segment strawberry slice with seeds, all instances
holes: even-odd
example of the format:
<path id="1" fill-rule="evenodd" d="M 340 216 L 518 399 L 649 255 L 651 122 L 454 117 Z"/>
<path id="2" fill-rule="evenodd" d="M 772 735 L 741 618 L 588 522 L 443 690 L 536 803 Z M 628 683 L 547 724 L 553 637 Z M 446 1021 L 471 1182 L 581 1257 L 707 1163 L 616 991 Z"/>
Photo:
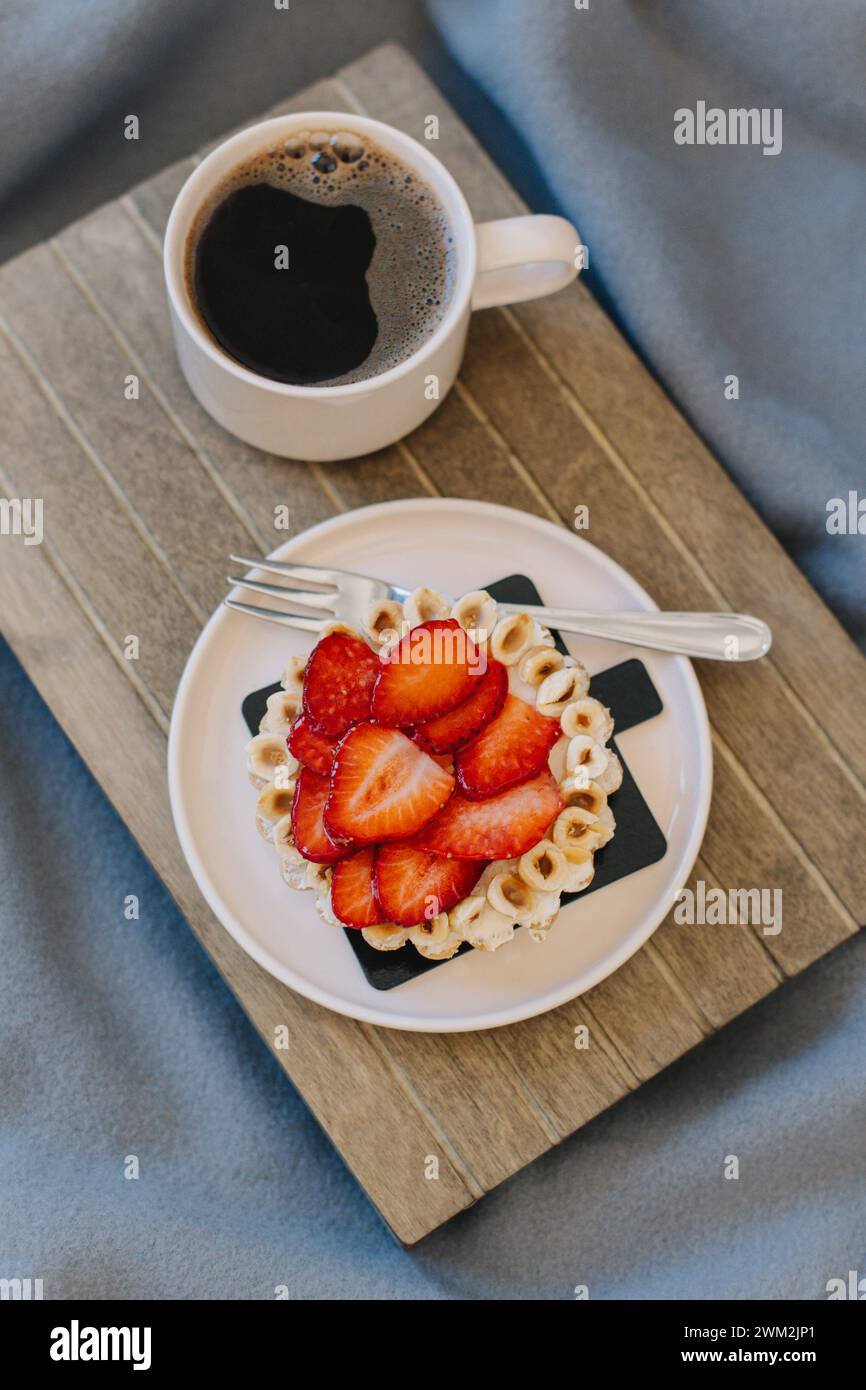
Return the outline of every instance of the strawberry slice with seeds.
<path id="1" fill-rule="evenodd" d="M 341 741 L 336 752 L 330 779 L 330 789 L 324 815 L 325 825 L 333 838 L 369 843 L 409 837 L 435 815 L 447 801 L 454 788 L 454 777 L 399 730 L 363 722 L 350 730 Z"/>
<path id="2" fill-rule="evenodd" d="M 502 663 L 488 658 L 487 669 L 484 675 L 476 680 L 476 687 L 468 699 L 449 712 L 415 729 L 414 736 L 424 749 L 433 754 L 444 754 L 452 752 L 471 740 L 500 712 L 508 693 L 508 671 Z"/>
<path id="3" fill-rule="evenodd" d="M 350 853 L 354 847 L 347 843 L 337 843 L 329 834 L 324 825 L 323 814 L 329 790 L 327 779 L 304 767 L 300 772 L 297 779 L 292 807 L 292 828 L 296 846 L 305 859 L 318 863 L 333 863 Z"/>
<path id="4" fill-rule="evenodd" d="M 331 904 L 335 915 L 346 926 L 358 929 L 376 925 L 383 921 L 383 912 L 376 898 L 374 888 L 374 866 L 376 858 L 376 847 L 368 847 L 360 850 L 343 859 L 334 867 L 331 883 Z"/>
<path id="5" fill-rule="evenodd" d="M 562 735 L 558 722 L 540 714 L 524 700 L 508 693 L 501 710 L 471 741 L 459 749 L 455 756 L 455 772 L 460 790 L 470 799 L 483 799 L 493 796 L 534 776 L 545 766 L 552 748 Z"/>
<path id="6" fill-rule="evenodd" d="M 370 718 L 370 701 L 375 682 L 382 668 L 378 657 L 363 640 L 341 632 L 334 632 L 325 637 L 316 645 L 305 668 L 303 688 L 303 709 L 316 729 L 332 738 L 338 738 L 353 724 Z"/>
<path id="7" fill-rule="evenodd" d="M 303 712 L 293 723 L 287 741 L 289 750 L 301 764 L 321 776 L 328 778 L 339 737 L 332 738 L 316 729 L 307 715 Z"/>
<path id="8" fill-rule="evenodd" d="M 440 813 L 411 839 L 412 847 L 458 859 L 487 860 L 512 858 L 524 854 L 542 839 L 564 803 L 558 784 L 546 767 L 536 777 L 482 801 L 471 800 L 459 791 L 454 794 Z"/>
<path id="9" fill-rule="evenodd" d="M 482 871 L 483 865 L 476 860 L 447 858 L 406 844 L 389 844 L 381 847 L 376 858 L 375 871 L 375 889 L 382 916 L 387 920 L 407 928 L 431 920 L 441 912 L 446 912 L 470 893 Z"/>
<path id="10" fill-rule="evenodd" d="M 486 669 L 486 658 L 455 619 L 429 621 L 418 625 L 390 650 L 382 663 L 372 696 L 372 716 L 378 723 L 392 727 L 404 727 L 425 723 L 454 708 L 470 697 L 477 681 Z"/>

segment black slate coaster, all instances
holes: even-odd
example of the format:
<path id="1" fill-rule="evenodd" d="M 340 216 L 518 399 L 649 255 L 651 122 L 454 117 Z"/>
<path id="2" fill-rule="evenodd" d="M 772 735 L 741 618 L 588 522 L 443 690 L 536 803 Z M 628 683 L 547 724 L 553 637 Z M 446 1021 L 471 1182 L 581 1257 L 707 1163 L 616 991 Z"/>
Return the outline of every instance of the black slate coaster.
<path id="1" fill-rule="evenodd" d="M 562 904 L 581 898 L 661 860 L 666 852 L 666 841 L 613 739 L 610 743 L 623 765 L 623 783 L 610 800 L 618 823 L 613 840 L 595 854 L 595 875 L 589 887 L 580 894 L 563 894 Z M 664 706 L 641 660 L 632 658 L 592 677 L 590 694 L 611 709 L 618 734 L 658 715 Z M 358 930 L 346 929 L 345 933 L 370 985 L 379 991 L 393 988 L 447 963 L 426 960 L 410 946 L 391 953 L 380 952 L 369 946 Z M 486 587 L 493 597 L 502 603 L 537 604 L 543 602 L 533 582 L 524 575 L 512 575 Z M 249 694 L 242 702 L 242 714 L 251 734 L 257 734 L 269 695 L 282 688 L 277 683 Z M 564 652 L 568 649 L 556 633 L 556 645 Z M 472 947 L 463 944 L 452 960 Z"/>

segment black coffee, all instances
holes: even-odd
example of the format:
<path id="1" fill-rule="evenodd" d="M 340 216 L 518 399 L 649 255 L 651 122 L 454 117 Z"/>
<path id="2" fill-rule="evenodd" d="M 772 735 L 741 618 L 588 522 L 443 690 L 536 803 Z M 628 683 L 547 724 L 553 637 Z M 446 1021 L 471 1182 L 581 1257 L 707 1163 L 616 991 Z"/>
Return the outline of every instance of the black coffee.
<path id="1" fill-rule="evenodd" d="M 456 256 L 446 214 L 427 185 L 391 155 L 351 133 L 301 132 L 283 145 L 265 151 L 232 171 L 201 210 L 187 243 L 186 269 L 189 294 L 211 335 L 230 356 L 261 376 L 296 384 L 340 384 L 373 377 L 405 360 L 428 338 L 444 314 L 451 291 Z"/>

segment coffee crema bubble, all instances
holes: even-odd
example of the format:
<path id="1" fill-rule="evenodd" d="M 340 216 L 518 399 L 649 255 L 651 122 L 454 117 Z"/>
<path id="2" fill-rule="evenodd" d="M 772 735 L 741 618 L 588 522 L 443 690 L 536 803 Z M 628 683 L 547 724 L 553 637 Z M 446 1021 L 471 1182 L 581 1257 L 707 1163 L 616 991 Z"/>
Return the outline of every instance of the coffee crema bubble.
<path id="1" fill-rule="evenodd" d="M 186 292 L 209 333 L 226 353 L 259 375 L 296 385 L 336 385 L 373 378 L 408 359 L 430 336 L 445 314 L 453 287 L 457 255 L 447 214 L 428 185 L 399 159 L 351 130 L 298 131 L 240 164 L 218 184 L 196 216 L 185 247 Z"/>

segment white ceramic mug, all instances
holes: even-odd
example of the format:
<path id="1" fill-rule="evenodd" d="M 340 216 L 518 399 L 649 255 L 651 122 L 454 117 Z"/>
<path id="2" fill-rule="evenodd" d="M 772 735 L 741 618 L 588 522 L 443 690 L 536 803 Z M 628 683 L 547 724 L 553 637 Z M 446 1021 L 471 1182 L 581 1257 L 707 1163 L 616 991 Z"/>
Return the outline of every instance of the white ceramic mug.
<path id="1" fill-rule="evenodd" d="M 206 411 L 223 427 L 246 442 L 279 456 L 317 461 L 333 461 L 359 456 L 389 445 L 414 429 L 436 408 L 452 386 L 462 361 L 470 310 L 531 299 L 559 290 L 575 279 L 580 241 L 577 231 L 566 219 L 548 215 L 519 216 L 476 225 L 457 182 L 428 148 L 390 125 L 353 114 L 317 111 L 282 116 L 253 125 L 219 145 L 196 167 L 179 192 L 167 224 L 164 248 L 164 268 L 178 358 L 189 387 Z M 428 339 L 400 364 L 364 381 L 332 386 L 289 385 L 257 375 L 226 354 L 207 331 L 188 298 L 184 265 L 186 241 L 198 212 L 229 171 L 253 155 L 283 141 L 299 130 L 348 131 L 368 136 L 428 183 L 448 216 L 456 247 L 456 274 L 446 313 Z"/>

